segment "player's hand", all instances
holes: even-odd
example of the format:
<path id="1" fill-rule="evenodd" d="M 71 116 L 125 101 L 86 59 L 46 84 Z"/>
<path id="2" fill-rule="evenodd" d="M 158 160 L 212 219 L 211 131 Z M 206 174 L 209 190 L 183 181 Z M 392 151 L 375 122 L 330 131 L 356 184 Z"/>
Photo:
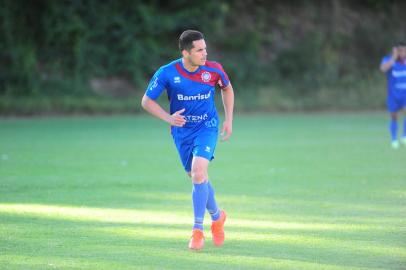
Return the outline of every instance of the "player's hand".
<path id="1" fill-rule="evenodd" d="M 168 122 L 173 126 L 181 127 L 185 125 L 186 121 L 185 117 L 182 115 L 181 115 L 185 110 L 186 109 L 182 109 L 178 111 L 177 111 L 171 115 Z"/>
<path id="2" fill-rule="evenodd" d="M 232 133 L 232 122 L 230 121 L 225 121 L 223 124 L 223 126 L 221 132 L 221 139 L 222 141 L 226 141 L 231 137 Z"/>
<path id="3" fill-rule="evenodd" d="M 393 47 L 392 50 L 392 58 L 395 62 L 397 60 L 399 55 L 397 47 Z"/>

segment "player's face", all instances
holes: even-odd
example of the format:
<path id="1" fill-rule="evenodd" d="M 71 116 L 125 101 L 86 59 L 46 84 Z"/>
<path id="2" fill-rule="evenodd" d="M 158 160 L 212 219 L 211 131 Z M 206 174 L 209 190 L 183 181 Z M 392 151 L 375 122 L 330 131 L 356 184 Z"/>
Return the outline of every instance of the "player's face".
<path id="1" fill-rule="evenodd" d="M 203 38 L 202 40 L 193 41 L 193 47 L 190 51 L 186 52 L 185 56 L 191 65 L 198 66 L 204 65 L 207 59 L 207 55 L 206 44 Z"/>
<path id="2" fill-rule="evenodd" d="M 397 46 L 398 56 L 399 58 L 403 60 L 406 59 L 406 46 L 399 46 L 398 48 Z"/>

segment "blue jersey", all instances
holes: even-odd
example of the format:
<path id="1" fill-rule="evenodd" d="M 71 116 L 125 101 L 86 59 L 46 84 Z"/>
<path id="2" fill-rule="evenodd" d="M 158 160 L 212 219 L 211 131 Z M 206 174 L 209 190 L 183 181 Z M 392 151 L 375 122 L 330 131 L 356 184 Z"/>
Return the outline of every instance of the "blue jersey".
<path id="1" fill-rule="evenodd" d="M 197 132 L 202 129 L 209 128 L 217 128 L 218 124 L 218 117 L 214 101 L 216 84 L 223 88 L 227 87 L 230 83 L 227 75 L 220 64 L 216 62 L 206 61 L 205 65 L 201 66 L 194 72 L 190 72 L 183 67 L 182 59 L 178 59 L 160 68 L 154 75 L 150 82 L 146 91 L 146 96 L 154 100 L 158 98 L 165 89 L 170 103 L 170 112 L 171 114 L 184 108 L 185 112 L 181 115 L 185 116 L 186 124 L 182 127 L 172 127 L 172 133 L 184 137 Z"/>
<path id="2" fill-rule="evenodd" d="M 388 93 L 389 96 L 400 97 L 406 96 L 406 62 L 404 62 L 396 61 L 394 65 L 386 72 Z M 391 60 L 391 56 L 387 56 L 382 59 L 381 64 L 383 64 Z"/>

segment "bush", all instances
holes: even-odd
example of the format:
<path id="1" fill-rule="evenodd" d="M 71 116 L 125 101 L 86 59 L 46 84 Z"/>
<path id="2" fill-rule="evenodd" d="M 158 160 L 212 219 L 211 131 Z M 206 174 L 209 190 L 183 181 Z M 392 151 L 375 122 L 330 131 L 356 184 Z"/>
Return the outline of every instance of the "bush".
<path id="1" fill-rule="evenodd" d="M 151 76 L 158 67 L 178 57 L 177 38 L 184 29 L 193 28 L 203 31 L 206 36 L 210 58 L 221 62 L 230 76 L 237 93 L 237 103 L 242 109 L 273 109 L 368 108 L 377 108 L 377 103 L 366 94 L 365 88 L 371 87 L 378 93 L 377 85 L 383 85 L 384 77 L 376 74 L 380 58 L 389 51 L 394 41 L 405 37 L 402 29 L 406 29 L 406 20 L 400 10 L 406 9 L 406 3 L 402 1 L 282 1 L 210 1 L 196 2 L 191 6 L 188 1 L 180 0 L 167 2 L 159 1 L 116 1 L 112 0 L 62 1 L 42 0 L 29 2 L 21 0 L 4 0 L 0 8 L 0 25 L 5 41 L 0 43 L 0 95 L 10 97 L 31 97 L 46 110 L 57 108 L 40 100 L 61 100 L 78 97 L 80 106 L 87 97 L 95 98 L 90 86 L 95 79 L 119 78 L 132 84 L 133 97 L 142 95 Z M 270 96 L 271 102 L 259 97 Z M 342 96 L 348 97 L 340 102 Z M 330 104 L 331 99 L 337 100 Z M 63 102 L 67 106 L 73 106 Z"/>

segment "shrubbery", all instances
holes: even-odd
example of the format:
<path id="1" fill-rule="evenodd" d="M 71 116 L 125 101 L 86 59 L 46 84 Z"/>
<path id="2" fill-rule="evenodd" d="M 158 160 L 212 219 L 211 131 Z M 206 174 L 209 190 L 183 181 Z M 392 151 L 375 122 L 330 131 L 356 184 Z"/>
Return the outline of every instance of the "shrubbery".
<path id="1" fill-rule="evenodd" d="M 31 110 L 51 111 L 60 106 L 70 106 L 63 102 L 57 106 L 49 106 L 39 100 L 76 100 L 82 105 L 85 98 L 111 105 L 112 110 L 126 111 L 127 102 L 110 100 L 114 93 L 106 98 L 96 97 L 101 93 L 91 90 L 93 80 L 100 79 L 108 82 L 109 78 L 120 78 L 124 85 L 132 85 L 129 98 L 135 99 L 141 96 L 150 77 L 158 67 L 179 56 L 176 40 L 182 31 L 188 28 L 198 29 L 205 33 L 211 59 L 219 60 L 229 73 L 237 93 L 237 105 L 243 110 L 352 109 L 358 108 L 369 109 L 381 108 L 384 103 L 384 76 L 377 71 L 382 54 L 388 53 L 393 42 L 404 37 L 406 20 L 400 10 L 406 10 L 406 4 L 402 1 L 277 1 L 202 1 L 191 4 L 187 1 L 95 1 L 62 1 L 42 0 L 36 1 L 4 0 L 0 8 L 0 25 L 3 35 L 0 45 L 0 112 L 21 112 L 17 103 L 30 99 L 39 103 Z M 100 109 L 99 105 L 94 105 L 94 111 Z M 114 104 L 124 104 L 121 109 Z M 76 109 L 65 109 L 70 112 Z"/>

